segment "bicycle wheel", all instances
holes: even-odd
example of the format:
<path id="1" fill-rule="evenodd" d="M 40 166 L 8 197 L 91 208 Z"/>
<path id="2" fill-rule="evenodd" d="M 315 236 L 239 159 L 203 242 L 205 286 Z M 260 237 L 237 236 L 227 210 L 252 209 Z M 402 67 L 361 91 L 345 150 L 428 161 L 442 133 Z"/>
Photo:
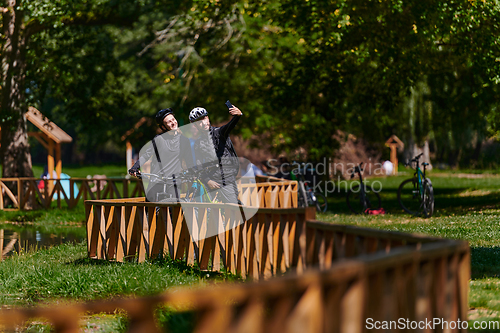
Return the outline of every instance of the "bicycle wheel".
<path id="1" fill-rule="evenodd" d="M 308 201 L 307 194 L 305 188 L 304 183 L 299 181 L 298 185 L 298 207 L 308 207 Z"/>
<path id="2" fill-rule="evenodd" d="M 430 217 L 433 215 L 434 209 L 434 199 L 432 183 L 431 183 L 430 179 L 425 179 L 424 184 L 424 192 L 423 209 L 423 213 L 426 218 Z"/>
<path id="3" fill-rule="evenodd" d="M 318 192 L 314 192 L 315 199 L 314 203 L 318 212 L 326 212 L 327 208 L 327 201 L 326 197 L 322 194 Z"/>
<path id="4" fill-rule="evenodd" d="M 356 214 L 360 214 L 364 213 L 366 209 L 379 209 L 381 206 L 381 199 L 379 194 L 370 186 L 364 185 L 365 189 L 364 201 L 361 194 L 361 189 L 359 184 L 357 184 L 348 191 L 347 198 L 347 204 L 350 210 Z"/>
<path id="5" fill-rule="evenodd" d="M 398 201 L 403 210 L 408 213 L 413 215 L 417 215 L 420 213 L 422 205 L 419 191 L 419 187 L 417 178 L 412 178 L 406 180 L 402 182 L 398 189 L 398 193 L 397 195 Z"/>

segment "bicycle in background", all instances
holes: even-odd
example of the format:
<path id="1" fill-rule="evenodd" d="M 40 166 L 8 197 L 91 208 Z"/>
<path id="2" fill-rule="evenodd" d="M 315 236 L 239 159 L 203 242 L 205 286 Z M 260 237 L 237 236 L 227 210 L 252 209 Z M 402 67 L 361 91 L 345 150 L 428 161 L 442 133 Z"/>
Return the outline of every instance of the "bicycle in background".
<path id="1" fill-rule="evenodd" d="M 327 208 L 327 202 L 326 198 L 323 194 L 318 192 L 314 192 L 312 188 L 308 185 L 308 181 L 305 180 L 305 173 L 306 171 L 305 167 L 305 163 L 302 163 L 303 167 L 298 169 L 298 171 L 296 174 L 298 185 L 298 207 L 305 207 L 314 206 L 318 212 L 326 212 Z M 311 171 L 314 172 L 314 169 L 307 169 L 307 171 Z"/>
<path id="2" fill-rule="evenodd" d="M 417 215 L 423 214 L 424 217 L 432 217 L 434 210 L 434 200 L 433 187 L 430 179 L 426 178 L 425 174 L 426 168 L 429 164 L 425 162 L 422 163 L 423 171 L 421 170 L 419 160 L 423 154 L 420 154 L 404 165 L 407 166 L 416 163 L 415 172 L 413 177 L 402 182 L 398 189 L 397 197 L 400 205 L 408 214 Z"/>
<path id="3" fill-rule="evenodd" d="M 360 214 L 367 213 L 368 210 L 377 210 L 381 208 L 381 199 L 379 193 L 374 190 L 371 185 L 366 185 L 363 181 L 362 173 L 363 171 L 362 167 L 363 163 L 361 163 L 352 170 L 351 175 L 351 179 L 353 179 L 357 173 L 359 177 L 360 184 L 356 184 L 355 186 L 351 186 L 347 194 L 346 200 L 349 208 L 352 212 L 356 214 Z"/>

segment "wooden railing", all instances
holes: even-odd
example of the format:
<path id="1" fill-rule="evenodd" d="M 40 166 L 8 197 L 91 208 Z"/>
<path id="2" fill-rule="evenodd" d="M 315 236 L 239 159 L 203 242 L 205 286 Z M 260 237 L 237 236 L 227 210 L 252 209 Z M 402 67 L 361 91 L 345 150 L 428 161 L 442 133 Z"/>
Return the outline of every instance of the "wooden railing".
<path id="1" fill-rule="evenodd" d="M 315 221 L 315 208 L 268 209 L 260 208 L 251 212 L 249 219 L 244 218 L 250 212 L 237 205 L 189 203 L 178 204 L 172 203 L 147 203 L 138 198 L 132 201 L 124 200 L 91 200 L 86 202 L 87 237 L 88 255 L 93 258 L 121 261 L 129 259 L 141 262 L 148 257 L 153 258 L 165 252 L 173 258 L 185 260 L 189 264 L 197 263 L 201 269 L 219 270 L 221 266 L 236 274 L 254 279 L 267 278 L 292 270 L 303 271 L 308 267 L 318 266 L 323 269 L 327 269 L 337 260 L 381 251 L 386 254 L 398 247 L 407 246 L 417 249 L 424 243 L 437 241 L 437 239 L 384 231 L 337 225 Z M 216 235 L 207 238 L 206 235 Z"/>
<path id="2" fill-rule="evenodd" d="M 238 186 L 240 199 L 243 204 L 248 206 L 266 208 L 289 208 L 298 207 L 298 186 L 297 181 L 288 181 L 284 180 L 279 182 L 265 182 L 245 184 L 239 184 Z"/>
<path id="3" fill-rule="evenodd" d="M 6 202 L 10 200 L 10 209 L 27 209 L 31 204 L 31 208 L 42 208 L 47 209 L 51 207 L 54 200 L 60 209 L 62 203 L 71 208 L 75 207 L 81 199 L 85 200 L 89 199 L 94 200 L 119 198 L 140 197 L 145 195 L 144 187 L 142 181 L 134 178 L 79 178 L 44 180 L 33 178 L 0 178 L 0 210 L 9 209 Z M 244 184 L 239 184 L 240 194 L 240 199 L 245 205 L 257 207 L 275 208 L 280 207 L 288 208 L 297 207 L 297 181 L 282 181 L 281 182 Z M 41 181 L 45 183 L 43 192 L 38 189 L 38 184 Z M 63 189 L 62 182 L 69 182 L 69 191 Z M 17 189 L 13 192 L 10 188 Z"/>
<path id="4" fill-rule="evenodd" d="M 61 203 L 65 203 L 67 207 L 72 208 L 76 206 L 80 199 L 102 199 L 125 198 L 131 197 L 144 196 L 144 188 L 142 183 L 139 179 L 113 178 L 81 178 L 59 179 L 15 178 L 0 178 L 0 209 L 7 209 L 5 203 L 7 198 L 10 199 L 14 209 L 25 209 L 29 203 L 36 208 L 50 208 L 54 200 L 58 207 L 61 208 Z M 44 182 L 44 190 L 40 191 L 37 186 L 39 181 Z M 62 183 L 67 181 L 69 185 L 69 191 L 64 190 Z M 18 190 L 13 192 L 8 185 Z M 79 190 L 75 191 L 75 186 Z"/>
<path id="5" fill-rule="evenodd" d="M 420 322 L 432 322 L 434 318 L 456 324 L 457 320 L 466 321 L 468 308 L 467 303 L 470 259 L 468 243 L 461 241 L 441 240 L 392 232 L 376 231 L 370 235 L 367 229 L 336 226 L 329 228 L 322 223 L 317 229 L 312 221 L 307 223 L 307 230 L 316 232 L 315 241 L 324 230 L 325 236 L 332 232 L 346 242 L 351 238 L 361 237 L 356 244 L 364 244 L 372 250 L 379 244 L 381 250 L 339 261 L 332 262 L 328 269 L 319 267 L 311 268 L 300 274 L 289 274 L 258 283 L 230 284 L 196 290 L 183 289 L 151 297 L 94 302 L 90 303 L 5 311 L 0 311 L 0 324 L 6 329 L 15 329 L 31 318 L 46 318 L 57 332 L 78 332 L 82 314 L 109 312 L 114 314 L 122 309 L 129 320 L 129 332 L 161 332 L 153 314 L 159 305 L 166 305 L 173 309 L 183 309 L 194 314 L 193 332 L 342 332 L 355 333 L 372 331 L 367 328 L 376 321 L 385 321 L 391 325 L 398 325 L 400 318 L 410 326 L 400 331 L 417 331 L 415 324 L 424 328 L 419 331 L 456 332 L 467 332 L 463 325 L 458 329 L 444 329 L 441 325 L 428 327 Z M 312 238 L 306 237 L 304 246 L 315 249 Z M 328 249 L 327 243 L 318 242 Z M 402 246 L 397 239 L 408 244 Z M 370 240 L 372 235 L 377 241 Z"/>
<path id="6" fill-rule="evenodd" d="M 304 268 L 305 253 L 300 252 L 303 248 L 300 243 L 305 235 L 305 220 L 315 218 L 315 208 L 285 208 L 279 209 L 243 207 L 233 204 L 181 203 L 152 203 L 144 202 L 144 197 L 135 199 L 93 200 L 86 201 L 87 241 L 89 257 L 101 259 L 115 260 L 121 262 L 127 259 L 143 261 L 148 257 L 152 258 L 165 253 L 176 259 L 183 259 L 189 264 L 197 263 L 201 269 L 219 270 L 222 265 L 233 273 L 254 278 L 268 277 L 288 270 L 292 267 Z"/>

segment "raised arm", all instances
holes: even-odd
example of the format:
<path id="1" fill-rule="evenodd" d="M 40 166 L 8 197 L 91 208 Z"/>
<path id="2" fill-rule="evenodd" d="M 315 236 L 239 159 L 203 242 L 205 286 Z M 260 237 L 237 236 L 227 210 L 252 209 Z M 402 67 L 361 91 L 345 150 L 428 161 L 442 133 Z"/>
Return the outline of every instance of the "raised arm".
<path id="1" fill-rule="evenodd" d="M 233 106 L 233 107 L 229 109 L 229 113 L 233 116 L 230 121 L 226 124 L 220 127 L 220 132 L 221 136 L 226 137 L 227 137 L 232 130 L 236 125 L 242 115 L 242 113 L 237 107 Z"/>

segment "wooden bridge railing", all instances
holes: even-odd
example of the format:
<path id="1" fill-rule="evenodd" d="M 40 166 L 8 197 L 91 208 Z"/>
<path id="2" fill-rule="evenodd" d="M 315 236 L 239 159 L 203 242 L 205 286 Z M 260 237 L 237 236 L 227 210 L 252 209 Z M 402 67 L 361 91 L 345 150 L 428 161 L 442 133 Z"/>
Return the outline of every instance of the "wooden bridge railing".
<path id="1" fill-rule="evenodd" d="M 254 279 L 267 278 L 292 270 L 303 271 L 308 267 L 318 266 L 323 269 L 327 269 L 338 260 L 381 251 L 386 254 L 399 247 L 407 246 L 417 249 L 424 243 L 437 241 L 437 238 L 423 237 L 398 233 L 331 224 L 315 221 L 315 210 L 311 208 L 268 209 L 264 208 L 246 210 L 239 206 L 231 204 L 192 204 L 158 203 L 147 203 L 138 198 L 131 202 L 127 200 L 91 200 L 86 202 L 87 240 L 89 257 L 111 260 L 122 261 L 129 259 L 141 262 L 148 257 L 153 258 L 164 252 L 176 259 L 183 259 L 189 264 L 197 263 L 201 269 L 219 270 L 223 266 L 233 273 Z M 250 212 L 256 214 L 247 219 L 244 216 Z M 215 235 L 206 239 L 205 235 Z"/>
<path id="2" fill-rule="evenodd" d="M 14 209 L 25 209 L 30 202 L 35 208 L 51 208 L 53 200 L 60 209 L 62 203 L 71 208 L 75 207 L 81 199 L 85 200 L 89 199 L 93 200 L 136 197 L 140 197 L 145 195 L 144 187 L 142 181 L 134 178 L 79 178 L 44 180 L 36 178 L 0 178 L 0 210 L 7 209 L 6 201 L 9 199 Z M 286 208 L 297 207 L 297 181 L 282 181 L 280 182 L 265 182 L 249 184 L 239 184 L 240 194 L 240 199 L 245 205 L 257 207 L 265 207 L 269 208 L 282 207 Z M 44 188 L 51 190 L 40 191 L 37 183 L 41 181 L 45 183 Z M 69 191 L 65 190 L 62 186 L 63 182 L 67 182 Z M 9 188 L 15 188 L 14 192 Z M 47 186 L 51 182 L 51 186 Z"/>
<path id="3" fill-rule="evenodd" d="M 462 241 L 440 240 L 392 232 L 376 231 L 373 236 L 378 240 L 386 240 L 385 250 L 333 262 L 328 269 L 319 267 L 311 268 L 300 274 L 289 274 L 258 283 L 230 284 L 196 290 L 183 289 L 151 297 L 94 302 L 90 303 L 5 311 L 0 311 L 0 324 L 5 329 L 15 329 L 31 318 L 45 318 L 52 324 L 56 332 L 78 332 L 82 314 L 109 312 L 116 313 L 117 309 L 122 309 L 130 320 L 128 332 L 161 332 L 154 315 L 156 307 L 166 305 L 173 309 L 183 309 L 194 314 L 193 332 L 200 332 L 340 332 L 357 333 L 368 332 L 369 322 L 382 321 L 396 325 L 401 317 L 409 325 L 405 331 L 416 331 L 415 326 L 435 318 L 451 323 L 466 322 L 468 307 L 467 303 L 470 259 L 468 243 Z M 312 222 L 307 222 L 309 230 L 341 233 L 345 242 L 352 236 L 367 240 L 363 244 L 372 244 L 365 229 L 336 226 L 331 229 L 324 226 L 315 229 Z M 445 329 L 440 325 L 420 330 L 428 332 L 468 332 L 463 323 L 457 330 Z M 399 237 L 409 244 L 387 249 L 387 244 L 397 243 Z M 311 238 L 307 238 L 305 245 L 309 248 L 314 248 Z"/>
<path id="4" fill-rule="evenodd" d="M 233 273 L 255 278 L 266 277 L 285 272 L 293 267 L 304 268 L 305 253 L 300 252 L 304 248 L 299 244 L 305 236 L 305 221 L 315 217 L 315 208 L 285 208 L 279 209 L 243 207 L 231 204 L 181 203 L 152 203 L 144 202 L 144 198 L 133 199 L 93 200 L 86 201 L 87 239 L 89 257 L 120 261 L 131 259 L 141 262 L 148 257 L 155 257 L 165 252 L 173 258 L 186 260 L 190 264 L 197 263 L 201 269 L 219 270 L 223 266 Z"/>

